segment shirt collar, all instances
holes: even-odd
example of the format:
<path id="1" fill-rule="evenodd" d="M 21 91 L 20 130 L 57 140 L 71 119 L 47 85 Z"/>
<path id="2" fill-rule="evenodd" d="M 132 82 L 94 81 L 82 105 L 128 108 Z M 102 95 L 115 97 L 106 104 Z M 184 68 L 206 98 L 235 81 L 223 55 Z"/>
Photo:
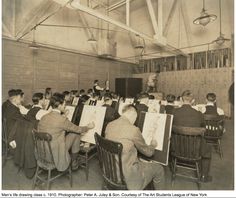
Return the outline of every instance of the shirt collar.
<path id="1" fill-rule="evenodd" d="M 214 106 L 214 103 L 210 102 L 206 102 L 208 103 L 205 105 L 210 106 Z"/>
<path id="2" fill-rule="evenodd" d="M 57 109 L 52 109 L 53 112 L 57 112 L 57 113 L 61 114 L 61 111 Z"/>
<path id="3" fill-rule="evenodd" d="M 34 109 L 34 107 L 38 107 L 43 108 L 41 105 L 37 104 L 32 106 Z"/>

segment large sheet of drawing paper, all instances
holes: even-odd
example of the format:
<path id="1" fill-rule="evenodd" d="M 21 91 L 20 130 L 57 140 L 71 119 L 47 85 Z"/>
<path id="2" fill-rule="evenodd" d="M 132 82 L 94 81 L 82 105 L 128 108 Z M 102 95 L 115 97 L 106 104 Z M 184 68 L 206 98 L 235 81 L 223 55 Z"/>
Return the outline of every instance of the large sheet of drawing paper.
<path id="1" fill-rule="evenodd" d="M 156 140 L 157 142 L 157 146 L 155 149 L 154 155 L 150 158 L 146 157 L 143 155 L 141 155 L 142 158 L 166 165 L 168 165 L 169 150 L 170 140 L 172 125 L 173 115 L 156 113 L 149 113 L 141 112 L 139 121 L 138 126 L 142 132 L 142 134 L 146 143 L 150 145 L 152 139 Z"/>
<path id="2" fill-rule="evenodd" d="M 72 106 L 77 106 L 79 101 L 79 97 L 74 97 L 72 102 Z"/>
<path id="3" fill-rule="evenodd" d="M 162 151 L 163 149 L 163 143 L 164 139 L 165 127 L 166 116 L 165 114 L 151 113 L 147 113 L 145 117 L 145 119 L 143 127 L 142 134 L 145 140 L 146 144 L 150 145 L 152 139 L 156 140 L 158 145 L 157 145 L 156 149 Z"/>
<path id="4" fill-rule="evenodd" d="M 75 109 L 75 107 L 73 106 L 66 106 L 65 108 L 69 113 L 68 112 L 67 117 L 71 122 L 72 120 Z"/>
<path id="5" fill-rule="evenodd" d="M 105 115 L 106 111 L 106 107 L 102 107 L 85 105 L 84 106 L 82 114 L 80 121 L 79 126 L 85 126 L 89 123 L 94 122 L 95 126 L 93 129 L 91 129 L 81 137 L 81 140 L 87 142 L 95 144 L 94 134 L 96 132 L 101 135 Z"/>

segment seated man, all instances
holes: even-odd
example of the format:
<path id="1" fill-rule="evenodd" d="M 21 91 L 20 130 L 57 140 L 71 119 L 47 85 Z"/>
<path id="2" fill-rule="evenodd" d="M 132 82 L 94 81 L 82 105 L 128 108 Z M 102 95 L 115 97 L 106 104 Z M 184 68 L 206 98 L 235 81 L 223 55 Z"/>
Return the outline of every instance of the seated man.
<path id="1" fill-rule="evenodd" d="M 169 94 L 169 96 L 168 94 L 166 98 L 167 102 L 167 106 L 166 104 L 165 109 L 166 114 L 173 114 L 174 106 L 175 96 L 173 94 Z"/>
<path id="2" fill-rule="evenodd" d="M 93 90 L 91 88 L 87 90 L 87 97 L 88 95 L 90 99 L 93 95 Z"/>
<path id="3" fill-rule="evenodd" d="M 26 119 L 34 123 L 35 124 L 39 123 L 37 121 L 41 120 L 42 117 L 48 113 L 50 112 L 45 110 L 44 111 L 43 107 L 45 99 L 44 98 L 44 94 L 42 93 L 37 93 L 33 94 L 32 100 L 33 104 L 32 108 L 29 110 L 26 116 Z"/>
<path id="4" fill-rule="evenodd" d="M 173 125 L 187 127 L 205 127 L 203 114 L 200 112 L 196 110 L 191 107 L 192 103 L 194 102 L 193 95 L 190 90 L 187 90 L 183 92 L 182 97 L 183 103 L 182 107 L 175 109 L 173 114 L 174 116 L 173 121 Z M 211 176 L 209 176 L 210 165 L 211 161 L 211 146 L 207 145 L 205 139 L 202 140 L 201 151 L 202 156 L 201 169 L 201 174 L 202 174 L 201 178 L 203 182 L 207 182 L 212 180 Z"/>
<path id="5" fill-rule="evenodd" d="M 46 115 L 42 117 L 38 125 L 38 132 L 44 132 L 48 133 L 52 135 L 52 139 L 51 143 L 52 151 L 56 167 L 59 171 L 63 171 L 67 169 L 69 165 L 72 157 L 72 169 L 75 170 L 79 167 L 78 157 L 78 153 L 80 149 L 80 136 L 86 132 L 90 129 L 94 127 L 94 123 L 90 123 L 86 126 L 81 127 L 74 124 L 68 120 L 65 116 L 60 114 L 65 111 L 65 103 L 64 96 L 59 93 L 55 93 L 52 97 L 50 101 L 52 107 L 52 111 Z M 76 132 L 74 133 L 70 133 L 66 135 L 65 134 L 66 131 L 71 132 Z M 71 150 L 71 157 L 69 153 L 70 148 Z"/>
<path id="6" fill-rule="evenodd" d="M 202 111 L 204 114 L 219 115 L 224 115 L 224 114 L 223 110 L 217 107 L 216 102 L 216 97 L 215 93 L 208 93 L 206 97 L 206 99 L 207 103 L 205 107 Z"/>
<path id="7" fill-rule="evenodd" d="M 136 107 L 138 116 L 137 117 L 136 121 L 135 122 L 135 126 L 137 126 L 138 125 L 140 113 L 143 111 L 144 112 L 148 112 L 148 105 L 147 107 L 149 100 L 149 94 L 144 92 L 144 93 L 139 94 L 139 98 L 138 99 L 139 103 L 137 103 L 135 107 Z"/>
<path id="8" fill-rule="evenodd" d="M 79 92 L 79 95 L 78 96 L 80 97 L 84 95 L 86 95 L 84 88 L 83 90 L 82 88 Z"/>
<path id="9" fill-rule="evenodd" d="M 112 98 L 111 94 L 107 93 L 105 93 L 104 98 L 104 103 L 103 107 L 106 107 L 106 113 L 105 115 L 103 128 L 102 135 L 104 138 L 104 132 L 108 123 L 116 119 L 116 117 L 117 119 L 119 115 L 118 114 L 115 110 L 116 109 L 112 107 Z"/>
<path id="10" fill-rule="evenodd" d="M 129 190 L 139 190 L 143 189 L 153 180 L 154 185 L 155 189 L 162 189 L 163 191 L 164 185 L 164 172 L 163 167 L 159 164 L 142 162 L 138 159 L 137 155 L 137 151 L 147 156 L 152 156 L 157 145 L 157 142 L 154 140 L 152 140 L 150 145 L 146 144 L 141 132 L 138 128 L 133 125 L 137 117 L 137 111 L 134 105 L 128 105 L 123 108 L 122 116 L 119 118 L 109 123 L 105 131 L 105 137 L 110 140 L 114 141 L 119 142 L 123 145 L 122 158 L 122 163 L 124 175 L 127 186 Z"/>
<path id="11" fill-rule="evenodd" d="M 64 91 L 63 94 L 65 99 L 66 105 L 66 106 L 70 106 L 72 102 L 71 100 L 71 96 L 69 91 Z"/>

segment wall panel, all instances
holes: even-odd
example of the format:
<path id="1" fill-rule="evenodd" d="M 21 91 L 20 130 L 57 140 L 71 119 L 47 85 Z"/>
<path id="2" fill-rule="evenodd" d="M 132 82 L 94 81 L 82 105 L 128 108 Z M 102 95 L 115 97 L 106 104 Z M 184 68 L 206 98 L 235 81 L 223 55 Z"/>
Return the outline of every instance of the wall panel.
<path id="1" fill-rule="evenodd" d="M 33 93 L 38 91 L 43 92 L 46 87 L 50 87 L 53 88 L 53 92 L 59 91 L 60 92 L 67 90 L 78 89 L 86 89 L 92 88 L 94 79 L 98 79 L 103 87 L 109 75 L 110 83 L 110 89 L 114 91 L 115 78 L 121 77 L 131 77 L 132 66 L 133 68 L 137 65 L 127 63 L 93 57 L 55 49 L 41 48 L 37 51 L 33 51 L 24 43 L 3 39 L 3 75 L 2 80 L 3 86 L 2 101 L 6 100 L 7 96 L 7 91 L 12 88 L 20 88 L 24 90 L 26 98 L 26 103 L 31 102 L 31 98 Z"/>

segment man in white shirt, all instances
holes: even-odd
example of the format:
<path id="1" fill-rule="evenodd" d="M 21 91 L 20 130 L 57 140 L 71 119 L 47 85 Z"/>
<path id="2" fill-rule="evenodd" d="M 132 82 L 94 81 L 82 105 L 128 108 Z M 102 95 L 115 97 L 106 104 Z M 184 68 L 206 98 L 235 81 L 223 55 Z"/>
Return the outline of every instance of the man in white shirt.
<path id="1" fill-rule="evenodd" d="M 95 93 L 100 96 L 101 95 L 101 91 L 105 91 L 103 90 L 105 89 L 99 86 L 99 81 L 97 80 L 94 81 L 94 86 L 93 87 L 94 93 Z"/>
<path id="2" fill-rule="evenodd" d="M 34 104 L 30 110 L 28 112 L 26 116 L 26 119 L 30 121 L 34 121 L 33 122 L 37 120 L 41 120 L 41 118 L 45 115 L 51 111 L 44 110 L 43 107 L 45 101 L 44 94 L 42 93 L 35 93 L 32 98 L 32 100 Z"/>

